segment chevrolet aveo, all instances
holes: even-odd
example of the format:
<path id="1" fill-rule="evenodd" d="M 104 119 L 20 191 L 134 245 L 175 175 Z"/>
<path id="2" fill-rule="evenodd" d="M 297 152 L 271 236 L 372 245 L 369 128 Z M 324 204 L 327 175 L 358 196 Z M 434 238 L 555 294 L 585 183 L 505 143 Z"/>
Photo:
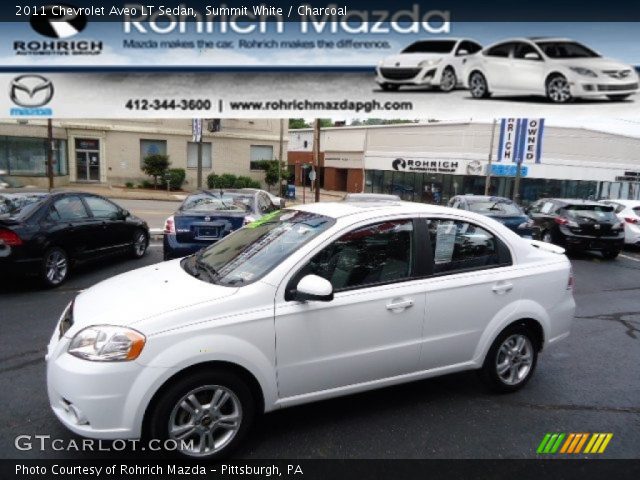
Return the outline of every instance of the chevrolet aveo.
<path id="1" fill-rule="evenodd" d="M 477 370 L 493 391 L 510 392 L 522 388 L 533 375 L 539 351 L 569 335 L 574 309 L 571 267 L 561 247 L 523 239 L 498 222 L 472 212 L 405 202 L 317 203 L 271 213 L 192 256 L 142 268 L 105 281 L 79 294 L 63 313 L 49 345 L 47 355 L 48 396 L 54 413 L 67 428 L 82 436 L 104 439 L 149 438 L 175 440 L 184 456 L 215 459 L 227 455 L 245 438 L 256 415 L 285 407 L 464 370 Z"/>
<path id="2" fill-rule="evenodd" d="M 586 46 L 569 39 L 539 38 L 516 38 L 498 43 L 488 47 L 470 59 L 467 65 L 466 84 L 474 98 L 485 98 L 493 94 L 524 95 L 537 95 L 546 96 L 553 103 L 566 103 L 575 98 L 604 97 L 614 101 L 624 100 L 639 90 L 638 74 L 633 66 L 603 57 Z"/>

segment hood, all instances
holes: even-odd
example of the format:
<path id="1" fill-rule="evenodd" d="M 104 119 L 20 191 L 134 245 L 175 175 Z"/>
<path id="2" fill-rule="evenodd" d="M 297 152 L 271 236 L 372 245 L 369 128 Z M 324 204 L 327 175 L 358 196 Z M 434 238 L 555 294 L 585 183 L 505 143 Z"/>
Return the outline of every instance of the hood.
<path id="1" fill-rule="evenodd" d="M 596 57 L 594 58 L 580 58 L 558 59 L 551 59 L 553 62 L 562 64 L 573 67 L 580 67 L 592 69 L 599 71 L 606 70 L 631 70 L 635 73 L 635 68 L 629 65 L 616 60 L 603 57 Z"/>
<path id="2" fill-rule="evenodd" d="M 431 60 L 443 59 L 447 54 L 421 53 L 412 53 L 410 54 L 399 54 L 387 57 L 382 61 L 382 66 L 389 67 L 417 67 L 420 62 Z"/>
<path id="3" fill-rule="evenodd" d="M 142 268 L 119 275 L 99 283 L 78 295 L 74 303 L 73 326 L 66 335 L 72 336 L 84 327 L 95 325 L 107 325 L 130 326 L 146 334 L 153 333 L 145 331 L 145 322 L 165 313 L 192 306 L 201 303 L 215 301 L 235 294 L 238 289 L 211 284 L 194 278 L 183 270 L 179 259 Z"/>

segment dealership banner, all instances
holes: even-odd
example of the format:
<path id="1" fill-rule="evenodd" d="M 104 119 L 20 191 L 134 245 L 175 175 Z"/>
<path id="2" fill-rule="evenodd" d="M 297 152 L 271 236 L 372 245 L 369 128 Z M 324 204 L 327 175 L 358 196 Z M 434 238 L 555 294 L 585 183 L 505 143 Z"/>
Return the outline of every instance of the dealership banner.
<path id="1" fill-rule="evenodd" d="M 500 124 L 497 161 L 508 161 L 516 163 L 541 163 L 542 141 L 544 129 L 544 119 L 540 118 L 502 118 Z"/>

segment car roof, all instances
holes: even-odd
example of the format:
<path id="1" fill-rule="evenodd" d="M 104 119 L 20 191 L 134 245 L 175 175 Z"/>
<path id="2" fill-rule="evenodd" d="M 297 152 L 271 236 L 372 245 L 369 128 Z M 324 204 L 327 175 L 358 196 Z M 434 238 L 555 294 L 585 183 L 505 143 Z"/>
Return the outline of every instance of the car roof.
<path id="1" fill-rule="evenodd" d="M 292 209 L 327 216 L 335 219 L 363 213 L 375 211 L 377 215 L 410 213 L 417 214 L 441 214 L 455 212 L 459 211 L 450 208 L 433 205 L 414 202 L 394 201 L 388 201 L 382 200 L 375 202 L 322 202 L 290 207 Z"/>
<path id="2" fill-rule="evenodd" d="M 539 200 L 544 201 L 553 201 L 561 203 L 569 204 L 574 205 L 583 205 L 602 206 L 603 204 L 597 201 L 593 200 L 578 199 L 564 198 L 545 198 Z"/>
<path id="3" fill-rule="evenodd" d="M 640 200 L 615 199 L 603 199 L 602 202 L 610 202 L 619 204 L 625 206 L 635 206 L 640 205 Z"/>
<path id="4" fill-rule="evenodd" d="M 576 41 L 565 37 L 542 36 L 533 36 L 531 37 L 527 37 L 528 40 L 536 42 L 541 41 L 554 41 L 571 42 Z"/>
<path id="5" fill-rule="evenodd" d="M 464 194 L 456 196 L 466 199 L 464 200 L 492 201 L 506 201 L 511 203 L 515 203 L 510 199 L 505 197 L 495 196 L 480 195 L 468 194 Z"/>

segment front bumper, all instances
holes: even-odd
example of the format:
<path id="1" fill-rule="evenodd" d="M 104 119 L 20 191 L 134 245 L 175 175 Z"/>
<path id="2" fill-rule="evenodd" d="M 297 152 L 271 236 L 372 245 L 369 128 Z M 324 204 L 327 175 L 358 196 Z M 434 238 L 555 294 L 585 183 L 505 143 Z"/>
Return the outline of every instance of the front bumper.
<path id="1" fill-rule="evenodd" d="M 397 67 L 379 66 L 376 70 L 377 74 L 376 79 L 377 84 L 410 85 L 422 86 L 429 85 L 439 85 L 441 80 L 442 68 L 435 66 L 428 66 L 423 68 L 415 67 Z"/>
<path id="2" fill-rule="evenodd" d="M 625 79 L 616 79 L 600 75 L 597 78 L 579 77 L 574 78 L 572 84 L 572 95 L 575 97 L 595 97 L 609 95 L 630 95 L 638 92 L 640 87 L 638 76 L 631 76 Z"/>

